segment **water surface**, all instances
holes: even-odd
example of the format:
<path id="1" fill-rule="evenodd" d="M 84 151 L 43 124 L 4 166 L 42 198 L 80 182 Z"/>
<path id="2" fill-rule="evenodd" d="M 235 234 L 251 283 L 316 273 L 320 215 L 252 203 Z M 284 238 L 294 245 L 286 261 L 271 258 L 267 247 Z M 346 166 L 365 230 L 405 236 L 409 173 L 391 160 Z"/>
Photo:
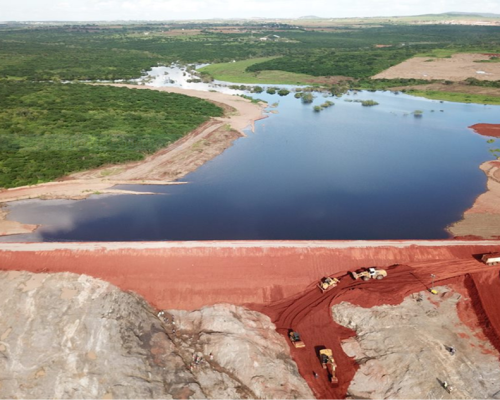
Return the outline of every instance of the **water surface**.
<path id="1" fill-rule="evenodd" d="M 46 225 L 33 234 L 7 238 L 2 240 L 85 241 L 259 239 L 435 239 L 448 237 L 444 227 L 461 218 L 462 214 L 485 189 L 486 177 L 477 167 L 491 157 L 486 139 L 466 128 L 474 123 L 497 123 L 500 107 L 433 101 L 385 92 L 360 92 L 333 99 L 318 95 L 312 105 L 305 105 L 291 95 L 284 97 L 262 93 L 257 96 L 277 105 L 278 113 L 256 123 L 256 132 L 238 140 L 221 155 L 182 179 L 190 184 L 173 186 L 120 186 L 134 190 L 158 192 L 157 196 L 95 196 L 83 201 L 21 201 L 10 206 L 12 219 L 28 223 L 40 223 Z M 347 99 L 373 99 L 381 104 L 374 107 L 364 107 Z M 327 100 L 335 101 L 335 106 L 316 113 L 311 108 Z M 420 119 L 411 114 L 416 109 L 424 111 Z"/>

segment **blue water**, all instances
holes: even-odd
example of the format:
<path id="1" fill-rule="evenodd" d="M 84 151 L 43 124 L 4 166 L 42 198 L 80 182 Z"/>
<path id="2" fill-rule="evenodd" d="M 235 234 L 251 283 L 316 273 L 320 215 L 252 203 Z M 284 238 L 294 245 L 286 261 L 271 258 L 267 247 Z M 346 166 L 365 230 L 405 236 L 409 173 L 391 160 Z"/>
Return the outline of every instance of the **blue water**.
<path id="1" fill-rule="evenodd" d="M 284 97 L 262 93 L 258 97 L 279 105 L 275 108 L 279 113 L 257 122 L 255 133 L 249 132 L 221 155 L 182 179 L 190 184 L 174 186 L 121 186 L 135 190 L 159 192 L 157 196 L 95 196 L 83 201 L 23 201 L 10 206 L 10 218 L 24 222 L 47 224 L 35 233 L 5 240 L 82 241 L 263 239 L 433 239 L 449 237 L 444 227 L 462 218 L 462 214 L 485 189 L 486 177 L 478 168 L 482 162 L 492 159 L 486 139 L 466 127 L 476 123 L 499 123 L 500 107 L 433 101 L 385 92 L 363 92 L 330 99 L 335 105 L 316 114 L 311 108 L 328 100 L 319 94 L 312 105 L 305 105 L 291 95 Z M 379 106 L 365 107 L 345 99 L 374 99 Z M 411 113 L 416 109 L 424 111 L 422 118 L 415 118 Z"/>

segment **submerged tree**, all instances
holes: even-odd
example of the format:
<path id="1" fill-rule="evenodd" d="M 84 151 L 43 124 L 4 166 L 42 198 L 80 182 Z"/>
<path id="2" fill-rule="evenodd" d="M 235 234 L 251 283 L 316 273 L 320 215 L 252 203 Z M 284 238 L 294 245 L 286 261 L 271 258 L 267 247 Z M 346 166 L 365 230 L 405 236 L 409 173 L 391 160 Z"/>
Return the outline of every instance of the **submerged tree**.
<path id="1" fill-rule="evenodd" d="M 305 93 L 301 98 L 303 103 L 305 104 L 309 104 L 312 103 L 314 98 L 312 94 L 310 93 Z"/>

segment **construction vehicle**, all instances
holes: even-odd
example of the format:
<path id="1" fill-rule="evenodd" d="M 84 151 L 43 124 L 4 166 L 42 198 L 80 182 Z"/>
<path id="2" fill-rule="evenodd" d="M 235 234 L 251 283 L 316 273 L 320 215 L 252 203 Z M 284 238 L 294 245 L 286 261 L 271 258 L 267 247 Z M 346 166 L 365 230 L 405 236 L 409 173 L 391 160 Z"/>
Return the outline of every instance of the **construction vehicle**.
<path id="1" fill-rule="evenodd" d="M 323 369 L 328 369 L 329 379 L 332 384 L 338 384 L 338 379 L 336 376 L 336 368 L 337 366 L 334 360 L 332 350 L 330 349 L 323 349 L 319 351 L 319 353 L 320 361 L 322 365 Z"/>
<path id="2" fill-rule="evenodd" d="M 294 331 L 291 331 L 290 330 L 289 335 L 290 340 L 295 348 L 304 348 L 305 346 L 304 342 L 301 339 L 299 333 Z"/>
<path id="3" fill-rule="evenodd" d="M 340 280 L 336 278 L 332 277 L 323 277 L 318 284 L 318 286 L 323 293 L 331 289 L 336 286 L 339 282 Z"/>
<path id="4" fill-rule="evenodd" d="M 356 280 L 359 278 L 364 279 L 362 280 L 367 281 L 371 279 L 382 279 L 387 276 L 387 271 L 383 269 L 378 269 L 374 267 L 369 267 L 371 268 L 367 268 L 354 272 L 350 272 L 351 276 Z"/>
<path id="5" fill-rule="evenodd" d="M 484 254 L 481 259 L 485 264 L 491 266 L 500 264 L 500 253 L 497 252 L 495 253 Z"/>

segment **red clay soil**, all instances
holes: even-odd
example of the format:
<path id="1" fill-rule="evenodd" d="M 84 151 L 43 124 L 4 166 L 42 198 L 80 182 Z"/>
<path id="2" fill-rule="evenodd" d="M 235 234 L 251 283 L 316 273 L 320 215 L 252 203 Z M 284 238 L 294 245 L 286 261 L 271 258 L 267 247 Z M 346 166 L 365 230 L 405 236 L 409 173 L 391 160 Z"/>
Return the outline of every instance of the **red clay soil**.
<path id="1" fill-rule="evenodd" d="M 474 281 L 481 280 L 477 290 L 470 285 L 465 291 L 471 299 L 472 307 L 468 310 L 462 309 L 460 314 L 466 324 L 473 329 L 480 326 L 484 334 L 483 340 L 488 338 L 500 352 L 500 306 L 489 292 L 500 289 L 499 268 L 488 267 L 485 273 L 485 265 L 472 258 L 470 260 L 431 262 L 424 262 L 411 265 L 401 265 L 386 267 L 389 277 L 381 281 L 355 281 L 348 275 L 340 276 L 340 282 L 337 287 L 323 294 L 313 283 L 302 293 L 287 300 L 269 305 L 250 305 L 250 307 L 270 316 L 280 333 L 286 337 L 290 329 L 297 331 L 306 345 L 306 349 L 296 349 L 290 345 L 291 352 L 301 374 L 306 380 L 317 398 L 325 399 L 332 398 L 344 398 L 350 383 L 359 366 L 341 350 L 341 342 L 356 333 L 335 323 L 331 315 L 331 307 L 343 301 L 367 308 L 384 304 L 394 305 L 401 303 L 406 296 L 430 288 L 431 282 L 430 273 L 437 274 L 435 285 L 448 285 L 463 280 L 463 275 L 473 271 Z M 338 385 L 334 386 L 329 382 L 327 372 L 321 369 L 318 354 L 321 348 L 332 348 L 337 365 Z M 489 285 L 483 290 L 484 276 L 497 278 L 487 281 Z M 313 372 L 318 372 L 319 378 L 314 378 Z M 469 276 L 468 281 L 473 281 Z"/>
<path id="2" fill-rule="evenodd" d="M 474 130 L 475 132 L 484 136 L 493 137 L 500 137 L 500 124 L 493 124 L 479 123 L 481 124 L 476 124 L 469 127 L 470 128 Z"/>
<path id="3" fill-rule="evenodd" d="M 298 331 L 306 345 L 304 349 L 296 349 L 290 345 L 292 355 L 302 375 L 309 384 L 317 398 L 343 398 L 358 366 L 341 350 L 341 341 L 355 333 L 334 323 L 331 314 L 331 306 L 344 301 L 366 307 L 384 304 L 398 304 L 409 294 L 428 289 L 431 282 L 431 274 L 436 275 L 435 286 L 449 283 L 462 288 L 462 293 L 471 299 L 469 308 L 463 307 L 459 311 L 464 323 L 482 327 L 485 336 L 500 350 L 500 302 L 494 300 L 500 289 L 499 267 L 486 267 L 479 259 L 482 254 L 499 250 L 500 242 L 429 242 L 414 244 L 407 242 L 313 242 L 308 247 L 307 242 L 285 242 L 289 246 L 271 245 L 267 242 L 232 242 L 158 244 L 149 248 L 139 248 L 140 244 L 55 244 L 0 244 L 0 268 L 6 270 L 26 270 L 34 272 L 69 272 L 83 273 L 109 281 L 123 289 L 139 293 L 157 308 L 195 309 L 205 305 L 226 302 L 245 306 L 269 315 L 280 333 L 287 337 L 290 329 Z M 332 348 L 337 365 L 338 386 L 332 386 L 328 380 L 327 372 L 321 368 L 317 354 L 322 347 Z M 384 280 L 354 281 L 346 271 L 374 265 L 385 267 L 389 275 Z M 320 278 L 328 275 L 340 277 L 339 285 L 323 294 L 316 285 Z M 316 380 L 313 375 L 313 370 L 320 375 Z"/>

